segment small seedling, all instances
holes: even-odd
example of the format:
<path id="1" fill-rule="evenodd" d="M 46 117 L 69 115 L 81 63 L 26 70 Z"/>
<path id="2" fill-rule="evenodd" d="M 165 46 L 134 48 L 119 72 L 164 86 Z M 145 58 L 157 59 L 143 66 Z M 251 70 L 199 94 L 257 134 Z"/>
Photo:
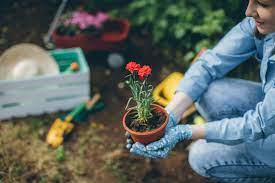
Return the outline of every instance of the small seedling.
<path id="1" fill-rule="evenodd" d="M 63 146 L 59 146 L 56 150 L 56 152 L 55 157 L 56 161 L 61 162 L 65 160 L 65 151 Z"/>

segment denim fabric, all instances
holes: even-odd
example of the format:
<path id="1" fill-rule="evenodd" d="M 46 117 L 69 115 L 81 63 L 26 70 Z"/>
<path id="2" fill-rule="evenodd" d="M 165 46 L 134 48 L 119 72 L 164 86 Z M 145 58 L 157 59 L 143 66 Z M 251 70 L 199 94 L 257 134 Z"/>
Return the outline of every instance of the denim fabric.
<path id="1" fill-rule="evenodd" d="M 202 176 L 207 177 L 218 182 L 225 182 L 232 183 L 230 182 L 251 183 L 275 183 L 275 168 L 267 165 L 261 161 L 250 155 L 244 143 L 236 145 L 228 145 L 217 143 L 212 142 L 208 143 L 204 140 L 197 140 L 191 147 L 189 154 L 189 163 L 193 170 Z"/>
<path id="2" fill-rule="evenodd" d="M 269 137 L 250 143 L 245 142 L 237 145 L 228 145 L 219 143 L 209 142 L 208 143 L 204 140 L 200 140 L 196 142 L 191 146 L 189 154 L 189 162 L 192 168 L 199 174 L 221 182 L 268 182 L 272 183 L 275 182 L 275 135 L 270 135 Z M 237 79 L 225 78 L 213 82 L 208 89 L 196 104 L 196 106 L 201 115 L 209 121 L 214 121 L 226 118 L 232 118 L 242 116 L 245 112 L 254 108 L 259 101 L 263 100 L 264 94 L 259 83 Z"/>
<path id="3" fill-rule="evenodd" d="M 197 109 L 204 117 L 208 121 L 215 121 L 220 120 L 226 118 L 231 118 L 243 116 L 246 111 L 254 109 L 258 102 L 262 101 L 264 97 L 264 93 L 262 91 L 260 83 L 239 79 L 227 78 L 223 78 L 212 82 L 207 90 L 199 100 L 195 104 Z"/>
<path id="4" fill-rule="evenodd" d="M 275 133 L 275 69 L 274 65 L 275 59 L 275 33 L 271 33 L 267 35 L 262 39 L 257 38 L 254 33 L 255 25 L 253 18 L 248 17 L 231 29 L 219 43 L 212 49 L 207 51 L 189 68 L 176 91 L 177 92 L 184 92 L 191 97 L 194 102 L 198 100 L 212 82 L 223 77 L 228 72 L 252 56 L 256 57 L 260 64 L 261 88 L 264 94 L 264 95 L 253 108 L 246 108 L 247 106 L 243 102 L 244 98 L 239 101 L 240 105 L 244 105 L 235 114 L 239 113 L 244 114 L 238 117 L 226 118 L 222 117 L 211 123 L 205 125 L 206 132 L 205 139 L 209 142 L 216 142 L 233 145 L 245 142 L 254 142 L 260 139 L 264 139 Z M 219 93 L 231 101 L 232 93 L 240 97 L 242 94 L 240 90 L 233 85 L 232 91 L 230 87 L 222 93 Z M 253 91 L 251 90 L 245 97 L 249 100 L 251 100 Z M 253 103 L 253 101 L 248 101 L 246 104 Z M 211 108 L 219 108 L 216 106 L 211 106 Z M 223 105 L 227 106 L 229 104 L 225 103 Z M 223 111 L 220 113 L 225 113 L 228 111 Z"/>

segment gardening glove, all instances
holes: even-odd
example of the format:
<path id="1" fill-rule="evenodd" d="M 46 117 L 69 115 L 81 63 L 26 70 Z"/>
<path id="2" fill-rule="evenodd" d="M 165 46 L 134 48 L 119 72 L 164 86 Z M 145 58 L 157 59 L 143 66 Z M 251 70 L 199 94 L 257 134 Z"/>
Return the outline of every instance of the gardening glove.
<path id="1" fill-rule="evenodd" d="M 159 140 L 151 143 L 146 146 L 138 142 L 132 145 L 130 152 L 131 152 L 136 155 L 143 156 L 151 158 L 163 158 L 167 157 L 170 151 L 175 147 L 177 143 L 184 140 L 191 139 L 192 135 L 192 131 L 190 125 L 177 125 L 166 130 L 164 137 L 163 137 Z"/>
<path id="2" fill-rule="evenodd" d="M 169 111 L 166 107 L 165 109 L 169 115 L 169 121 L 166 127 L 165 131 L 166 131 L 172 127 L 177 125 L 177 124 L 179 120 L 180 119 L 178 119 L 174 116 L 173 112 Z M 131 149 L 131 148 L 133 144 L 133 140 L 132 140 L 130 135 L 127 131 L 125 134 L 126 138 L 126 147 L 127 149 Z"/>

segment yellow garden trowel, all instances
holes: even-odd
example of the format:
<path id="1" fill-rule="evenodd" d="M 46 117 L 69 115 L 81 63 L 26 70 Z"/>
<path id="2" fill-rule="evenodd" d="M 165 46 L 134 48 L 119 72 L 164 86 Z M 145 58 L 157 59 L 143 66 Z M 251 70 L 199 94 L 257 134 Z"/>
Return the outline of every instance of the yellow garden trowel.
<path id="1" fill-rule="evenodd" d="M 184 76 L 182 73 L 178 72 L 174 72 L 168 76 L 158 85 L 157 85 L 153 91 L 153 97 L 157 103 L 158 103 L 163 106 L 165 106 L 171 101 L 178 86 L 181 80 Z M 183 114 L 182 118 L 184 119 L 185 118 L 196 111 L 196 109 L 194 105 L 193 105 Z M 200 51 L 192 61 L 191 64 L 195 62 L 200 55 L 205 51 L 205 48 L 204 48 L 200 50 Z"/>
<path id="2" fill-rule="evenodd" d="M 66 116 L 64 120 L 60 119 L 62 118 L 57 118 L 52 125 L 48 133 L 46 138 L 46 142 L 54 148 L 55 148 L 62 144 L 63 140 L 65 135 L 69 134 L 72 130 L 74 126 L 72 123 L 72 121 L 76 116 L 85 111 L 87 111 L 91 109 L 97 103 L 100 98 L 100 94 L 95 94 L 92 98 L 86 102 L 83 103 L 78 106 L 70 113 Z"/>

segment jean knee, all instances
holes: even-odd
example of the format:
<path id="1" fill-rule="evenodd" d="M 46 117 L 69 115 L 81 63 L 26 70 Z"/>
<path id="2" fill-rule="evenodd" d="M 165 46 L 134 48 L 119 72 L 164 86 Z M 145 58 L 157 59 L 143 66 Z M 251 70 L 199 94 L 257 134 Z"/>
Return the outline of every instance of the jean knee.
<path id="1" fill-rule="evenodd" d="M 206 173 L 205 164 L 207 159 L 207 151 L 206 153 L 207 148 L 205 144 L 206 144 L 206 141 L 204 140 L 198 140 L 192 144 L 190 148 L 188 160 L 191 167 L 194 171 L 200 175 L 205 177 L 209 177 Z"/>
<path id="2" fill-rule="evenodd" d="M 263 94 L 261 86 L 257 83 L 249 81 L 237 79 L 229 78 L 224 78 L 213 81 L 208 88 L 196 103 L 197 110 L 201 113 L 201 115 L 207 119 L 207 121 L 212 121 L 219 120 L 225 118 L 229 118 L 242 116 L 245 112 L 249 110 L 254 109 L 258 102 L 263 100 L 264 94 Z"/>
<path id="3" fill-rule="evenodd" d="M 205 92 L 199 99 L 195 104 L 198 111 L 207 121 L 217 120 L 215 119 L 216 117 L 218 112 L 217 110 L 221 108 L 217 106 L 222 106 L 220 105 L 224 104 L 224 100 L 226 100 L 224 94 L 222 97 L 220 91 L 223 86 L 222 87 L 223 83 L 218 80 L 211 83 L 207 90 Z"/>
<path id="4" fill-rule="evenodd" d="M 229 83 L 231 79 L 222 79 L 214 81 L 210 84 L 208 88 L 205 92 L 195 104 L 198 111 L 207 121 L 211 121 L 218 120 L 228 117 L 239 116 L 240 114 L 238 113 L 240 113 L 237 109 L 238 104 L 238 100 L 233 100 L 238 97 L 232 97 L 230 93 L 225 94 L 226 92 L 231 91 L 230 88 L 231 85 L 227 84 Z"/>

